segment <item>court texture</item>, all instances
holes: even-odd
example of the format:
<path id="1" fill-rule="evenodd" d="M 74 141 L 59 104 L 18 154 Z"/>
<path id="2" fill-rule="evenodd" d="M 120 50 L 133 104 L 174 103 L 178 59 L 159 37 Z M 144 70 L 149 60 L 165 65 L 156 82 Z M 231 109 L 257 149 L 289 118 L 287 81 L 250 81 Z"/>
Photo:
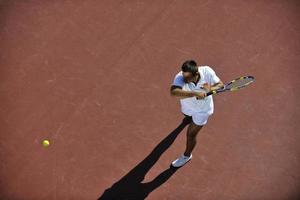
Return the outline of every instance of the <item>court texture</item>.
<path id="1" fill-rule="evenodd" d="M 299 114 L 300 12 L 300 2 L 291 0 L 230 0 L 226 1 L 190 0 L 98 0 L 0 0 L 0 180 L 0 200 L 7 200 L 223 200 L 296 200 L 300 198 L 300 133 Z M 170 86 L 182 63 L 188 59 L 195 59 L 199 65 L 209 65 L 225 83 L 237 77 L 250 75 L 255 77 L 255 83 L 235 92 L 230 92 L 214 95 L 215 112 L 198 135 L 192 161 L 178 169 L 170 168 L 171 162 L 184 152 L 188 122 L 180 111 L 179 100 L 170 96 Z M 49 146 L 41 145 L 44 139 L 49 140 Z"/>

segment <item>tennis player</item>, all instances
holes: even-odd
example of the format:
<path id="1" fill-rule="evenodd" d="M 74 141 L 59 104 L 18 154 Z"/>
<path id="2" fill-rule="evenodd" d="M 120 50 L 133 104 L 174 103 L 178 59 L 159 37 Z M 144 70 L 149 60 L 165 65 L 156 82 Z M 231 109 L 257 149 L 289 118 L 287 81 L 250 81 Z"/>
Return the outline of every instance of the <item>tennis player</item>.
<path id="1" fill-rule="evenodd" d="M 187 139 L 185 152 L 177 159 L 172 162 L 172 167 L 180 167 L 182 166 L 192 159 L 192 152 L 196 144 L 196 137 L 198 133 L 201 129 L 207 122 L 209 117 L 213 114 L 214 108 L 212 95 L 206 97 L 206 93 L 212 90 L 216 90 L 225 86 L 216 74 L 214 70 L 208 66 L 197 66 L 197 63 L 193 60 L 186 60 L 183 64 L 179 73 L 175 77 L 170 91 L 172 96 L 179 97 L 181 105 L 181 110 L 184 115 L 192 118 L 187 131 Z"/>

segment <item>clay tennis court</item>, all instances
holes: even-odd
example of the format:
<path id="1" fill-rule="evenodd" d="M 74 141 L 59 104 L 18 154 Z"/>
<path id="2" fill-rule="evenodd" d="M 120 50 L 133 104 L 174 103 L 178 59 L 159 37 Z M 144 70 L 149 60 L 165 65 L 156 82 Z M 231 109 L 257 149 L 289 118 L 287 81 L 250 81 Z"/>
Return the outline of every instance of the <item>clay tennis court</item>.
<path id="1" fill-rule="evenodd" d="M 163 0 L 146 1 L 131 0 L 127 1 L 91 0 L 43 0 L 0 0 L 0 113 L 0 199 L 7 200 L 229 200 L 296 200 L 300 198 L 300 156 L 299 113 L 300 13 L 300 1 L 263 0 L 197 1 Z M 188 120 L 181 114 L 179 100 L 169 95 L 170 86 L 182 63 L 188 59 L 195 59 L 199 65 L 210 65 L 224 83 L 240 76 L 253 75 L 257 81 L 243 90 L 214 95 L 215 113 L 199 134 L 192 161 L 177 170 L 170 167 L 171 162 L 184 152 Z M 50 140 L 50 147 L 44 147 L 41 143 L 45 139 Z"/>

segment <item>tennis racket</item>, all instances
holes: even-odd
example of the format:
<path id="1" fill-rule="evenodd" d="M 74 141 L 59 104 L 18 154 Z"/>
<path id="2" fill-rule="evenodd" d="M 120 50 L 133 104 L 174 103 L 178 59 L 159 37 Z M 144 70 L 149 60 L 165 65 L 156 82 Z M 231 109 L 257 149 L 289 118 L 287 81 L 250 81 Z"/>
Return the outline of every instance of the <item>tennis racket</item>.
<path id="1" fill-rule="evenodd" d="M 215 94 L 227 91 L 235 91 L 240 89 L 254 82 L 254 80 L 255 80 L 253 76 L 242 76 L 242 77 L 235 79 L 230 82 L 224 86 L 224 87 L 217 90 L 214 90 L 207 93 L 207 96 L 214 94 Z"/>

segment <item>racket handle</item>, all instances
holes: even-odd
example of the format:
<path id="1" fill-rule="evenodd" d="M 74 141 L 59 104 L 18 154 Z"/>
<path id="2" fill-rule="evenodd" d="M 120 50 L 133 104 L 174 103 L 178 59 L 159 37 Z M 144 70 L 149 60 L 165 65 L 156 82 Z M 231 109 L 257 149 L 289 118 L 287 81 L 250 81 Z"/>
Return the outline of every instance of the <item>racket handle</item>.
<path id="1" fill-rule="evenodd" d="M 212 91 L 211 91 L 207 93 L 206 92 L 206 96 L 210 96 L 210 95 L 218 93 L 214 90 Z"/>
<path id="2" fill-rule="evenodd" d="M 206 92 L 206 96 L 210 96 L 210 95 L 218 93 L 215 91 L 211 91 L 207 93 Z M 196 97 L 197 100 L 200 100 L 198 99 L 200 98 Z"/>

